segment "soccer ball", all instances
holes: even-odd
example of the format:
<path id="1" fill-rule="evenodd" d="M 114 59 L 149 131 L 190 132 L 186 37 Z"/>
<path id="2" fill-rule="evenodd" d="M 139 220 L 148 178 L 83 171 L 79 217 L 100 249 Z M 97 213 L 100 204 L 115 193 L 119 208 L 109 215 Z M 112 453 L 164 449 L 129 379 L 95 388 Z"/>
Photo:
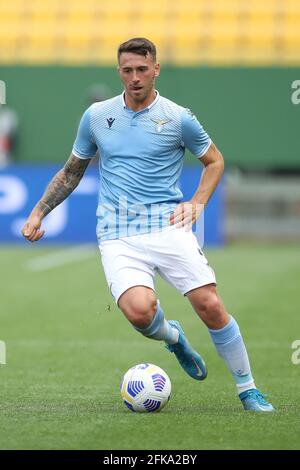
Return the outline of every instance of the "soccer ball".
<path id="1" fill-rule="evenodd" d="M 151 412 L 160 411 L 168 403 L 171 392 L 171 383 L 169 378 L 165 371 L 158 366 L 148 363 L 143 363 L 130 368 L 125 374 L 120 385 L 121 395 L 125 405 L 132 411 L 137 412 Z"/>

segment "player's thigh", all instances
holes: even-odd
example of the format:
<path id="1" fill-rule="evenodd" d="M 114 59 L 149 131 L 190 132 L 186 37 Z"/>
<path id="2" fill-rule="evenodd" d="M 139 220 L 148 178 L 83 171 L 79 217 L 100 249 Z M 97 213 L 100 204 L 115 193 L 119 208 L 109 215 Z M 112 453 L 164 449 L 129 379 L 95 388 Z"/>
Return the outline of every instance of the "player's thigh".
<path id="1" fill-rule="evenodd" d="M 191 230 L 187 232 L 183 227 L 166 232 L 163 236 L 161 241 L 162 245 L 159 250 L 159 257 L 157 255 L 158 271 L 162 277 L 184 295 L 188 292 L 192 290 L 209 284 L 216 285 L 216 281 L 215 274 L 198 243 L 197 239 Z"/>
<path id="2" fill-rule="evenodd" d="M 151 264 L 143 252 L 140 247 L 135 247 L 132 241 L 118 239 L 101 243 L 99 247 L 100 250 L 102 263 L 106 279 L 112 295 L 117 304 L 122 294 L 132 287 L 139 286 L 144 286 L 154 291 L 154 270 Z"/>

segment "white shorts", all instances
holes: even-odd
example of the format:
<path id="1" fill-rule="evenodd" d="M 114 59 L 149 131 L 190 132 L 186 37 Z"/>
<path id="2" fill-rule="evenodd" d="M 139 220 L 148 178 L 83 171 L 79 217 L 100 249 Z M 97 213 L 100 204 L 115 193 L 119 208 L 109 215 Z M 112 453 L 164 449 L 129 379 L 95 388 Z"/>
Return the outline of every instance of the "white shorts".
<path id="1" fill-rule="evenodd" d="M 160 231 L 105 241 L 99 246 L 102 258 L 102 262 L 106 278 L 113 297 L 117 303 L 121 295 L 129 288 L 140 285 L 148 287 L 155 291 L 154 284 L 155 273 L 159 273 L 162 278 L 184 295 L 191 290 L 211 283 L 216 284 L 215 275 L 203 253 L 194 234 L 190 231 L 186 232 L 184 228 L 177 228 L 171 226 Z"/>

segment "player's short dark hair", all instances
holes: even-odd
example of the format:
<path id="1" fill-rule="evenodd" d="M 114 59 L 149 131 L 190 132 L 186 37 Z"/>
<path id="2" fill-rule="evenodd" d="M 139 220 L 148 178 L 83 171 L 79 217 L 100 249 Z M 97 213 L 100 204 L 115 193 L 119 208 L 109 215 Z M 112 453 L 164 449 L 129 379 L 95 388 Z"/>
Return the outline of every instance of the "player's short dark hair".
<path id="1" fill-rule="evenodd" d="M 143 55 L 145 58 L 148 54 L 152 56 L 154 62 L 156 62 L 156 47 L 153 42 L 145 38 L 132 38 L 121 44 L 120 45 L 118 49 L 118 61 L 120 61 L 120 57 L 122 53 L 128 52 L 140 55 Z"/>

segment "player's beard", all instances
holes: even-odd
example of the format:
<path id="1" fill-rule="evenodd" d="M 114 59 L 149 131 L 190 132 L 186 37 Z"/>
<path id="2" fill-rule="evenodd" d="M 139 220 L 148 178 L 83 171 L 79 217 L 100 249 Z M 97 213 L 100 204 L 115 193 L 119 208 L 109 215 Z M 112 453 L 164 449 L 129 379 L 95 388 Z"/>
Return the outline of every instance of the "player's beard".
<path id="1" fill-rule="evenodd" d="M 141 94 L 138 95 L 134 94 L 130 94 L 130 95 L 134 101 L 139 102 L 139 103 L 147 100 L 147 99 L 150 95 L 154 89 L 155 78 L 155 76 L 149 84 L 148 84 L 146 88 L 143 87 L 141 91 Z"/>

